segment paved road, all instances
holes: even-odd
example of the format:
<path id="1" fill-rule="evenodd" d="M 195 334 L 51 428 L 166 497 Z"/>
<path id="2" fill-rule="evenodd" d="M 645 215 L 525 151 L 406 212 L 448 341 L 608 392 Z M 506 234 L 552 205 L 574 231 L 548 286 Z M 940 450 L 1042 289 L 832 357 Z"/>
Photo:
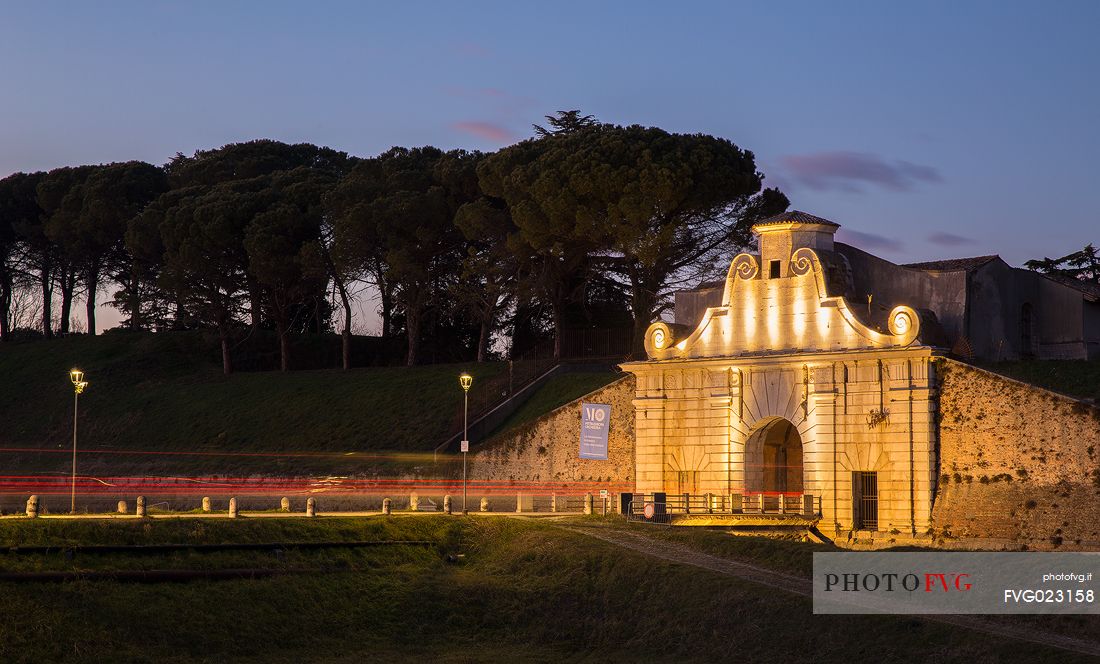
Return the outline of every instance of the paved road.
<path id="1" fill-rule="evenodd" d="M 672 562 L 694 566 L 805 597 L 812 597 L 812 582 L 807 578 L 775 571 L 747 563 L 710 555 L 673 542 L 648 537 L 637 532 L 610 527 L 571 526 L 562 526 L 571 531 L 593 537 L 640 553 Z M 1013 624 L 1005 624 L 974 616 L 940 615 L 912 617 L 982 632 L 1000 637 L 1033 643 L 1100 658 L 1100 643 Z"/>

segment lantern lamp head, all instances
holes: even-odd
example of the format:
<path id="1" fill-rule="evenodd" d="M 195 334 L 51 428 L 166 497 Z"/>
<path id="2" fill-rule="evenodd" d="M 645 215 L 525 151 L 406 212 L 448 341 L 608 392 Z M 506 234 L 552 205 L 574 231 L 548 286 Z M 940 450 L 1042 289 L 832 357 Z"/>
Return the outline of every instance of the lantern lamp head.
<path id="1" fill-rule="evenodd" d="M 473 381 L 473 377 L 469 373 L 464 373 L 459 376 L 460 385 L 464 391 L 468 392 L 472 385 Z"/>
<path id="2" fill-rule="evenodd" d="M 82 382 L 84 373 L 77 368 L 70 369 L 70 377 L 72 384 L 76 385 Z"/>

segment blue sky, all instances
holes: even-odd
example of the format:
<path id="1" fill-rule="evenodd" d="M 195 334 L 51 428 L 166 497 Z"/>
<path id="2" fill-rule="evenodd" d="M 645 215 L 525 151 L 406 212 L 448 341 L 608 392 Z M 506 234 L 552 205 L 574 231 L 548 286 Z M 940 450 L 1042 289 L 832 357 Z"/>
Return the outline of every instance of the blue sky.
<path id="1" fill-rule="evenodd" d="M 254 138 L 315 142 L 367 157 L 398 143 L 491 150 L 530 135 L 530 124 L 558 109 L 580 108 L 604 121 L 720 135 L 755 153 L 768 182 L 788 192 L 794 207 L 838 221 L 847 240 L 895 262 L 996 253 L 1015 265 L 1031 257 L 1062 255 L 1100 239 L 1098 190 L 1100 2 L 936 2 L 926 3 L 410 2 L 390 3 L 151 2 L 0 3 L 0 173 L 131 159 L 162 163 L 174 154 Z"/>

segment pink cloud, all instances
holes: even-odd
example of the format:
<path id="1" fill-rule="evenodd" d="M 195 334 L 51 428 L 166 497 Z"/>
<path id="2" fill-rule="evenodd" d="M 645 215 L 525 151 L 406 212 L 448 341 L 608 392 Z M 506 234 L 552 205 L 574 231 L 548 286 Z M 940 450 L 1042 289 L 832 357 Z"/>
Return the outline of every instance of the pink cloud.
<path id="1" fill-rule="evenodd" d="M 950 233 L 944 232 L 934 232 L 927 237 L 928 241 L 933 244 L 944 247 L 954 247 L 958 246 L 976 244 L 976 240 L 971 238 Z"/>
<path id="2" fill-rule="evenodd" d="M 842 228 L 837 231 L 837 240 L 863 249 L 880 250 L 901 253 L 904 248 L 901 242 L 896 239 L 876 234 L 856 231 L 848 228 Z"/>
<path id="3" fill-rule="evenodd" d="M 896 191 L 909 191 L 918 183 L 933 183 L 942 182 L 942 178 L 936 168 L 900 160 L 887 160 L 875 154 L 846 151 L 831 151 L 798 155 L 790 155 L 779 158 L 781 165 L 793 180 L 814 190 L 835 190 L 861 192 L 860 184 L 872 184 Z"/>
<path id="4" fill-rule="evenodd" d="M 512 142 L 515 138 L 513 134 L 506 128 L 488 122 L 476 121 L 461 121 L 451 125 L 452 128 L 478 137 L 486 140 L 501 143 L 507 143 Z"/>

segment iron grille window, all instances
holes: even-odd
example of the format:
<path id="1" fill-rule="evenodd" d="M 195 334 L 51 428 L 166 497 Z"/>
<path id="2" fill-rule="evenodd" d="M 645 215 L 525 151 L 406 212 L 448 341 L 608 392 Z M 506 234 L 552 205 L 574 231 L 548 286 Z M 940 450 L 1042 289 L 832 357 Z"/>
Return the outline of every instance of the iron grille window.
<path id="1" fill-rule="evenodd" d="M 855 471 L 853 475 L 853 498 L 854 526 L 856 530 L 867 530 L 874 531 L 878 530 L 878 497 L 877 472 Z"/>

